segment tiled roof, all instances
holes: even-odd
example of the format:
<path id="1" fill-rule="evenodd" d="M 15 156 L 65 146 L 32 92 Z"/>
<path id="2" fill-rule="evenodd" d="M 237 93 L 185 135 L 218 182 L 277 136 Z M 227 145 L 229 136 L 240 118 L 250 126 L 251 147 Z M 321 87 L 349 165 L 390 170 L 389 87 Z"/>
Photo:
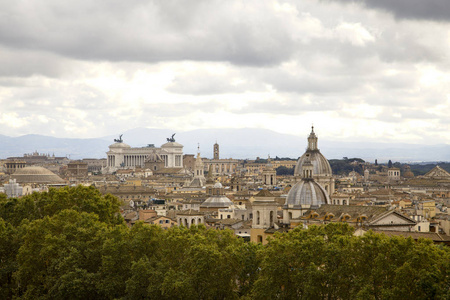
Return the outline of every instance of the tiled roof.
<path id="1" fill-rule="evenodd" d="M 255 197 L 275 197 L 271 192 L 265 189 L 264 189 L 260 191 L 255 195 L 253 196 Z"/>
<path id="2" fill-rule="evenodd" d="M 379 230 L 375 230 L 374 232 L 381 233 L 383 233 L 388 236 L 401 236 L 406 237 L 404 238 L 410 237 L 416 240 L 416 239 L 423 238 L 431 239 L 434 241 L 450 242 L 450 236 L 440 234 L 432 232 L 417 232 L 397 231 L 391 231 L 387 230 L 383 231 Z"/>

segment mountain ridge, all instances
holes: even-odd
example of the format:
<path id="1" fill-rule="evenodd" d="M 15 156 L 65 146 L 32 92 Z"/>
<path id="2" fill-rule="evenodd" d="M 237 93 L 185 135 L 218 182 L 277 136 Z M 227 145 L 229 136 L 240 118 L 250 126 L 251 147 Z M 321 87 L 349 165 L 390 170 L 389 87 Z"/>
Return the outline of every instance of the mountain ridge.
<path id="1" fill-rule="evenodd" d="M 89 158 L 105 158 L 110 144 L 122 134 L 123 141 L 133 147 L 142 147 L 152 143 L 159 148 L 174 132 L 176 141 L 184 145 L 184 154 L 195 154 L 199 144 L 202 157 L 212 158 L 213 154 L 213 144 L 217 141 L 220 147 L 220 158 L 253 159 L 257 157 L 286 157 L 297 158 L 303 154 L 307 145 L 307 135 L 303 138 L 293 135 L 280 133 L 267 129 L 247 128 L 235 129 L 231 128 L 209 129 L 197 129 L 177 133 L 168 129 L 155 129 L 140 127 L 122 133 L 95 138 L 60 138 L 36 134 L 29 134 L 17 137 L 11 137 L 4 135 L 0 135 L 0 158 L 12 157 L 34 152 L 53 154 L 57 156 L 67 156 L 72 159 Z M 344 157 L 358 157 L 368 161 L 373 161 L 377 158 L 380 163 L 387 160 L 407 162 L 450 161 L 450 145 L 445 144 L 427 145 L 401 143 L 357 142 L 340 141 L 321 139 L 319 133 L 319 147 L 327 159 L 338 159 Z"/>

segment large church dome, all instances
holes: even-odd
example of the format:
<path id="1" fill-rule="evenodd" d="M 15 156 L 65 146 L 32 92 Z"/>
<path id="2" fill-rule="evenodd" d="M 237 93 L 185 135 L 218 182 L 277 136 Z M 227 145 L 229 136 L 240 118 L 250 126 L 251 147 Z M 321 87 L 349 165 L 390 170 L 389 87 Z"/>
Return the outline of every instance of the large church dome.
<path id="1" fill-rule="evenodd" d="M 16 179 L 17 183 L 27 183 L 48 184 L 58 184 L 65 183 L 65 181 L 57 175 L 45 168 L 41 167 L 26 167 L 16 171 L 11 177 L 12 179 Z"/>
<path id="2" fill-rule="evenodd" d="M 319 148 L 318 150 L 317 143 L 318 139 L 314 131 L 314 127 L 312 127 L 312 130 L 308 138 L 308 147 L 306 151 L 300 158 L 298 161 L 294 171 L 294 175 L 301 175 L 302 173 L 303 165 L 306 161 L 306 157 L 309 156 L 309 160 L 310 160 L 313 166 L 313 176 L 332 176 L 332 170 L 330 165 L 327 159 L 321 154 Z"/>
<path id="3" fill-rule="evenodd" d="M 313 180 L 302 180 L 294 185 L 290 190 L 288 194 L 285 202 L 285 206 L 291 208 L 297 208 L 303 206 L 314 206 L 319 207 L 323 204 L 329 204 L 330 202 L 327 192 L 323 188 L 323 187 Z"/>

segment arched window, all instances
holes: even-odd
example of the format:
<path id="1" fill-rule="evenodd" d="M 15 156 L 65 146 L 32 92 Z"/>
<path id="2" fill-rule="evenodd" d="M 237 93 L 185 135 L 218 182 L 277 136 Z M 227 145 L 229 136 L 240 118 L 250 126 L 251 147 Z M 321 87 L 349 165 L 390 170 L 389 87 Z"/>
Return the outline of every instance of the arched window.
<path id="1" fill-rule="evenodd" d="M 260 213 L 258 210 L 257 212 L 256 219 L 257 217 L 256 224 L 259 225 L 260 223 Z"/>
<path id="2" fill-rule="evenodd" d="M 270 211 L 270 226 L 273 226 L 274 216 L 274 212 L 272 211 Z"/>

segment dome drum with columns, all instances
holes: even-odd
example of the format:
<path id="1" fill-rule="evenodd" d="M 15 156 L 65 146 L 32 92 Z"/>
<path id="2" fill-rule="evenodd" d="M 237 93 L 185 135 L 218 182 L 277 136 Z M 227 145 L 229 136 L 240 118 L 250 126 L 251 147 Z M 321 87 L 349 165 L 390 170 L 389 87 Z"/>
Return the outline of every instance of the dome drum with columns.
<path id="1" fill-rule="evenodd" d="M 293 186 L 288 193 L 283 210 L 283 222 L 287 224 L 293 219 L 300 218 L 308 209 L 317 209 L 322 205 L 331 203 L 328 193 L 321 185 L 314 180 L 313 176 L 314 172 L 313 171 L 314 167 L 311 161 L 311 154 L 306 152 L 304 156 L 305 158 L 302 167 L 302 179 Z"/>
<path id="2" fill-rule="evenodd" d="M 229 208 L 233 206 L 234 205 L 232 201 L 227 197 L 225 196 L 225 192 L 223 187 L 221 183 L 220 182 L 216 182 L 212 188 L 211 186 L 208 190 L 210 196 L 200 205 L 200 211 L 216 211 L 220 208 Z"/>

